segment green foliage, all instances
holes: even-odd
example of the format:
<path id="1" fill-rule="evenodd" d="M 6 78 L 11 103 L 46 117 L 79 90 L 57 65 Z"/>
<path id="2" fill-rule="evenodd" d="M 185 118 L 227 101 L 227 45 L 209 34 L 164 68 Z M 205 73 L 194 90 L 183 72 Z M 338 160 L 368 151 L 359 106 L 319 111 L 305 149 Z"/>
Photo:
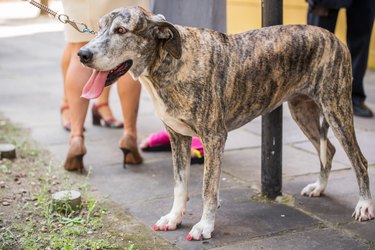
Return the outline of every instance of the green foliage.
<path id="1" fill-rule="evenodd" d="M 19 200 L 16 211 L 11 211 L 15 219 L 10 219 L 8 223 L 4 223 L 0 212 L 0 249 L 23 249 L 27 250 L 42 249 L 63 249 L 67 250 L 86 249 L 120 249 L 120 247 L 114 238 L 104 234 L 100 230 L 103 226 L 103 220 L 107 215 L 106 210 L 99 201 L 89 194 L 88 190 L 89 186 L 86 182 L 77 187 L 68 176 L 64 176 L 63 183 L 57 182 L 54 174 L 57 168 L 61 167 L 45 157 L 43 151 L 37 148 L 28 141 L 26 137 L 21 134 L 19 129 L 14 126 L 0 117 L 0 143 L 10 143 L 15 145 L 17 149 L 17 156 L 18 160 L 14 161 L 4 160 L 0 161 L 0 173 L 1 179 L 10 183 L 14 182 L 10 173 L 21 172 L 27 169 L 27 175 L 33 178 L 33 199 L 27 200 Z M 51 190 L 56 188 L 70 190 L 77 188 L 81 190 L 83 201 L 79 211 L 74 211 L 67 202 L 59 204 L 57 207 L 52 203 Z M 134 244 L 131 244 L 126 250 L 135 250 Z"/>

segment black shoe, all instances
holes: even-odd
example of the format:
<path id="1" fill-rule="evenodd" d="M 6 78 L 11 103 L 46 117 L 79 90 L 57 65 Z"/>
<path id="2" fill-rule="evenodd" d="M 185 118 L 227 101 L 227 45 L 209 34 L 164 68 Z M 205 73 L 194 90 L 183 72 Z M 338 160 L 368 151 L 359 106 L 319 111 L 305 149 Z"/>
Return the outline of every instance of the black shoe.
<path id="1" fill-rule="evenodd" d="M 373 113 L 370 108 L 367 107 L 364 103 L 364 101 L 360 102 L 353 102 L 353 112 L 355 116 L 366 118 L 370 118 L 373 117 Z"/>

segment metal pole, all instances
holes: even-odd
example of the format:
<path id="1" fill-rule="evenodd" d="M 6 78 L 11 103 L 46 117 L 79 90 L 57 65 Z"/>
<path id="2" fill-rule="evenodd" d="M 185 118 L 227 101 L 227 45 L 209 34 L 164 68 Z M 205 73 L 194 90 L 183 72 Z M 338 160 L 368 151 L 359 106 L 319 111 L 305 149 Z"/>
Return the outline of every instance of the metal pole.
<path id="1" fill-rule="evenodd" d="M 267 196 L 269 198 L 273 199 L 280 195 L 281 195 L 282 181 L 282 105 L 270 113 L 262 116 L 262 151 L 261 174 L 261 188 L 262 194 Z M 262 0 L 262 27 L 282 24 L 283 2 L 282 0 Z"/>

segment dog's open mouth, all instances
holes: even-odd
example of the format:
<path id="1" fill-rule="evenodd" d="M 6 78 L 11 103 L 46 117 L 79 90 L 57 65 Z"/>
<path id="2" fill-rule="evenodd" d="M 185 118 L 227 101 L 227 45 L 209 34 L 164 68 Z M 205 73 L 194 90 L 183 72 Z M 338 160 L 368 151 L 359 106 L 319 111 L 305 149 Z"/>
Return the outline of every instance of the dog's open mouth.
<path id="1" fill-rule="evenodd" d="M 90 78 L 86 84 L 85 85 L 81 96 L 87 99 L 93 99 L 99 97 L 105 87 L 110 85 L 116 81 L 117 79 L 123 75 L 131 68 L 132 64 L 132 60 L 128 60 L 118 66 L 114 69 L 110 71 L 100 71 L 94 70 Z"/>

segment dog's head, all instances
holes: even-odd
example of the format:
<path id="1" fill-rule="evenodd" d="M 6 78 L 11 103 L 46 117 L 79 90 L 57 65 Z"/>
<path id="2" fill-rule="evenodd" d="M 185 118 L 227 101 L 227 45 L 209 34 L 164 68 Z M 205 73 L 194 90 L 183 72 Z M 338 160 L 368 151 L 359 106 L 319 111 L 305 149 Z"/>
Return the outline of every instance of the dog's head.
<path id="1" fill-rule="evenodd" d="M 176 27 L 166 21 L 162 15 L 155 15 L 139 7 L 124 8 L 117 9 L 102 17 L 99 22 L 99 34 L 86 45 L 79 50 L 78 55 L 82 63 L 91 68 L 95 69 L 93 74 L 85 86 L 82 96 L 86 98 L 95 98 L 100 95 L 104 87 L 110 85 L 129 70 L 135 79 L 147 73 L 148 68 L 152 60 L 163 51 L 175 58 L 180 59 L 182 51 L 180 35 Z"/>

